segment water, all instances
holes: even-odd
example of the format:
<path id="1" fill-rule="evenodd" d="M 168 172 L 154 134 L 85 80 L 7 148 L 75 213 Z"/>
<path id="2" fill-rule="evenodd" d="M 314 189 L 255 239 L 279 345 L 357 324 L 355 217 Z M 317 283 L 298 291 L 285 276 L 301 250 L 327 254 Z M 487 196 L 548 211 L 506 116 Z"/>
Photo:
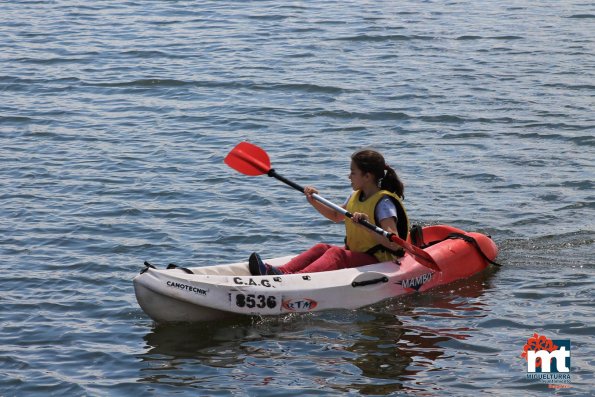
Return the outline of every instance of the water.
<path id="1" fill-rule="evenodd" d="M 0 6 L 0 258 L 2 265 L 0 395 L 441 395 L 589 395 L 593 382 L 594 195 L 595 9 L 590 2 L 394 2 L 229 2 L 150 1 L 144 2 L 5 1 Z M 222 164 L 225 154 L 242 139 L 266 148 L 277 172 L 299 183 L 316 185 L 325 197 L 339 203 L 348 195 L 349 154 L 366 145 L 380 149 L 406 182 L 406 204 L 415 223 L 445 223 L 491 234 L 500 246 L 503 267 L 423 295 L 414 295 L 363 309 L 202 325 L 155 326 L 136 304 L 131 282 L 144 261 L 195 266 L 244 260 L 253 249 L 268 257 L 298 252 L 319 241 L 341 243 L 342 229 L 319 218 L 300 195 L 269 177 L 244 177 Z M 572 388 L 556 390 L 525 379 L 526 364 L 519 354 L 533 332 L 572 341 Z"/>

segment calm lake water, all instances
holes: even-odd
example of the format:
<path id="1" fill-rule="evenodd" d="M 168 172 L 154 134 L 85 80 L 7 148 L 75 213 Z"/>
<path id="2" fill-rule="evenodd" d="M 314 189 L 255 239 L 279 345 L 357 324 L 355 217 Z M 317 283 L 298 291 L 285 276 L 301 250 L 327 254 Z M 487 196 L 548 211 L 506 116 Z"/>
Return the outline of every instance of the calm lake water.
<path id="1" fill-rule="evenodd" d="M 0 264 L 4 276 L 0 288 L 0 396 L 165 395 L 211 396 L 370 395 L 476 396 L 481 395 L 591 395 L 594 383 L 595 181 L 595 7 L 588 1 L 405 1 L 253 2 L 231 1 L 3 1 L 0 5 Z M 501 248 L 501 267 L 426 294 L 413 295 L 359 310 L 273 318 L 248 318 L 213 324 L 156 326 L 137 306 L 131 281 L 146 261 L 196 266 L 244 260 L 255 250 L 267 257 L 299 252 L 319 241 L 340 244 L 344 230 L 317 215 L 301 195 L 269 177 L 244 177 L 223 164 L 224 155 L 243 139 L 267 149 L 277 172 L 301 184 L 315 185 L 327 199 L 341 203 L 349 193 L 349 154 L 367 146 L 381 150 L 406 183 L 406 204 L 414 223 L 444 223 L 490 234 Z M 555 389 L 526 378 L 527 364 L 519 355 L 534 332 L 555 340 L 571 340 L 571 388 Z"/>

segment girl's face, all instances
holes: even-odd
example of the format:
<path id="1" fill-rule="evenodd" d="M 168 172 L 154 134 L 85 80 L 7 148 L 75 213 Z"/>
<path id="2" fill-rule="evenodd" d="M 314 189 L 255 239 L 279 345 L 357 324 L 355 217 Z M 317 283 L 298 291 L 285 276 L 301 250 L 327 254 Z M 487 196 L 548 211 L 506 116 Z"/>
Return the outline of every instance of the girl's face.
<path id="1" fill-rule="evenodd" d="M 350 171 L 349 178 L 351 182 L 352 189 L 355 191 L 360 190 L 370 181 L 371 174 L 362 172 L 352 160 L 350 167 Z"/>

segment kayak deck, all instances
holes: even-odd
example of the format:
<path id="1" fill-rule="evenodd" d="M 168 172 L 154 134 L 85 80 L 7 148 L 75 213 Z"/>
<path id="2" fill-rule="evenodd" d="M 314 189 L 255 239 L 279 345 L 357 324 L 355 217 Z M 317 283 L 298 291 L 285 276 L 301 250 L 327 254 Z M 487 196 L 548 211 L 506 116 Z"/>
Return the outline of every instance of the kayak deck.
<path id="1" fill-rule="evenodd" d="M 146 268 L 134 280 L 135 293 L 140 306 L 156 322 L 211 321 L 234 315 L 273 315 L 334 309 L 353 309 L 373 304 L 386 299 L 415 292 L 421 292 L 477 273 L 489 266 L 486 259 L 494 260 L 497 254 L 497 247 L 489 237 L 478 233 L 469 233 L 447 226 L 424 227 L 423 236 L 426 242 L 442 239 L 453 230 L 471 237 L 477 242 L 477 247 L 462 239 L 446 239 L 425 248 L 440 267 L 439 271 L 426 267 L 408 253 L 396 262 L 385 262 L 359 267 L 326 272 L 260 276 L 250 275 L 247 262 L 202 267 L 162 269 Z M 285 256 L 266 260 L 270 265 L 279 266 L 287 262 L 293 256 Z"/>

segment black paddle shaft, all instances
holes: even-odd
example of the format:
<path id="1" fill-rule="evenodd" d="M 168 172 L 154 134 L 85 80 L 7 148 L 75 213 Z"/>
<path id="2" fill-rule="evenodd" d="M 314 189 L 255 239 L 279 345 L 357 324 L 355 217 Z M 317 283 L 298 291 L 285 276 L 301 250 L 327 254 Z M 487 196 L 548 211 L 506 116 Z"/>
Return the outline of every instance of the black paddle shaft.
<path id="1" fill-rule="evenodd" d="M 304 187 L 292 181 L 287 179 L 281 175 L 277 174 L 275 170 L 271 168 L 267 173 L 268 177 L 273 177 L 279 180 L 297 190 L 303 193 L 304 193 Z"/>

